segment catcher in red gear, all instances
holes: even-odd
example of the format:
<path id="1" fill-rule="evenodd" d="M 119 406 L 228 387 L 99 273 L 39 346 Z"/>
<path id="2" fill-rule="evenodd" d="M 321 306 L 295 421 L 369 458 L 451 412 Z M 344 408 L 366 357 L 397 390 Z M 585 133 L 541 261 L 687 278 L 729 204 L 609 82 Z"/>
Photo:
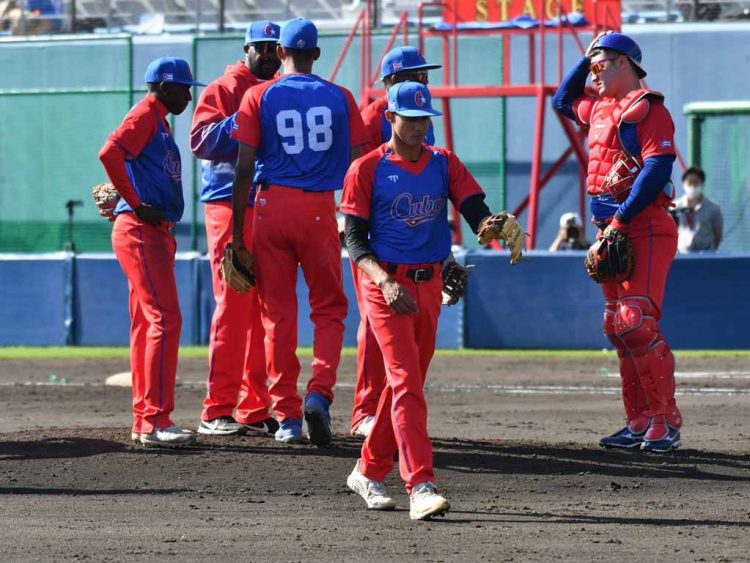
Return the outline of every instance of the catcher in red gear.
<path id="1" fill-rule="evenodd" d="M 586 268 L 593 280 L 601 284 L 605 300 L 604 333 L 616 348 L 619 357 L 623 399 L 627 422 L 624 428 L 599 440 L 603 447 L 665 452 L 681 446 L 682 416 L 675 402 L 674 358 L 659 329 L 666 278 L 677 248 L 677 227 L 667 211 L 675 192 L 670 180 L 675 153 L 673 136 L 674 126 L 661 94 L 642 88 L 640 81 L 645 75 L 640 48 L 632 39 L 619 33 L 606 32 L 596 37 L 585 54 L 563 81 L 553 100 L 555 110 L 589 130 L 588 192 L 594 221 L 600 229 L 597 241 L 587 253 Z M 587 95 L 584 89 L 589 73 L 593 78 L 593 87 L 597 95 Z"/>

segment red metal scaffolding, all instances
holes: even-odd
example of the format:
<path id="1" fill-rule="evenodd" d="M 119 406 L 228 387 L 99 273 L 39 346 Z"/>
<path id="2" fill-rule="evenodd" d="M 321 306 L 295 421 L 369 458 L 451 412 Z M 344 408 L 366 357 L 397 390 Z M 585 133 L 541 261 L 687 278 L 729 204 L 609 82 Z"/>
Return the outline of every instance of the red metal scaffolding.
<path id="1" fill-rule="evenodd" d="M 429 86 L 432 96 L 441 100 L 445 135 L 445 147 L 453 151 L 453 129 L 450 102 L 453 98 L 534 97 L 536 104 L 529 193 L 512 213 L 519 215 L 528 209 L 527 229 L 530 235 L 527 244 L 528 250 L 536 247 L 540 193 L 568 159 L 573 156 L 579 164 L 579 211 L 582 218 L 586 216 L 585 201 L 585 182 L 588 157 L 584 141 L 586 135 L 569 121 L 555 113 L 569 144 L 559 157 L 546 171 L 542 170 L 542 155 L 545 126 L 545 111 L 549 98 L 554 94 L 566 70 L 563 66 L 563 37 L 570 35 L 582 53 L 586 50 L 579 37 L 580 33 L 595 34 L 604 29 L 619 29 L 620 0 L 593 0 L 593 10 L 587 10 L 592 16 L 586 25 L 571 26 L 559 2 L 557 6 L 557 23 L 554 27 L 539 25 L 531 29 L 508 28 L 496 29 L 462 29 L 455 24 L 445 29 L 436 29 L 424 23 L 424 9 L 429 6 L 442 8 L 445 21 L 459 22 L 458 0 L 424 1 L 418 4 L 416 28 L 417 47 L 423 52 L 424 40 L 429 37 L 441 39 L 442 45 L 443 84 Z M 354 39 L 358 34 L 361 38 L 360 59 L 360 100 L 363 107 L 371 100 L 383 95 L 383 89 L 375 86 L 383 57 L 393 47 L 401 35 L 403 44 L 408 44 L 410 36 L 408 14 L 402 13 L 375 65 L 372 64 L 372 0 L 368 0 L 359 15 L 334 66 L 330 79 L 333 81 Z M 458 78 L 460 36 L 493 36 L 502 41 L 502 82 L 498 84 L 460 84 Z M 528 60 L 528 80 L 517 80 L 511 64 L 511 39 L 520 37 L 527 38 Z M 545 71 L 546 63 L 550 55 L 556 58 L 556 72 L 553 80 L 549 80 Z M 530 0 L 538 8 L 538 14 L 545 14 L 545 8 L 549 10 L 551 0 Z M 551 35 L 556 37 L 555 49 L 548 49 L 546 38 Z M 456 209 L 453 218 L 459 224 Z"/>

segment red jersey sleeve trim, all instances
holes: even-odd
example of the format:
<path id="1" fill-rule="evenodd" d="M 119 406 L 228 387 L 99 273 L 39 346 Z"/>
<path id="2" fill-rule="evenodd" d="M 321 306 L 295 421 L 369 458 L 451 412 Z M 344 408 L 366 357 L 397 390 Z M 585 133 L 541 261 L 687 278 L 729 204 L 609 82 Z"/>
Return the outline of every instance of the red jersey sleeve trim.
<path id="1" fill-rule="evenodd" d="M 638 140 L 641 148 L 641 158 L 644 160 L 651 157 L 676 154 L 674 142 L 674 125 L 670 113 L 661 101 L 652 98 L 648 115 L 641 122 L 637 124 Z"/>
<path id="2" fill-rule="evenodd" d="M 373 184 L 374 184 L 375 170 L 380 159 L 387 150 L 387 145 L 383 145 L 378 149 L 371 152 L 353 162 L 345 178 L 340 210 L 344 213 L 355 216 L 365 220 L 370 220 Z"/>
<path id="3" fill-rule="evenodd" d="M 261 126 L 260 105 L 262 97 L 268 88 L 277 82 L 278 78 L 252 87 L 244 94 L 237 113 L 236 122 L 236 127 L 232 133 L 232 138 L 244 144 L 257 148 L 261 145 Z"/>
<path id="4" fill-rule="evenodd" d="M 447 160 L 449 181 L 449 196 L 455 207 L 460 210 L 461 207 L 465 200 L 472 196 L 485 193 L 482 188 L 475 179 L 466 167 L 453 152 L 446 149 L 438 148 L 436 151 L 444 155 Z"/>

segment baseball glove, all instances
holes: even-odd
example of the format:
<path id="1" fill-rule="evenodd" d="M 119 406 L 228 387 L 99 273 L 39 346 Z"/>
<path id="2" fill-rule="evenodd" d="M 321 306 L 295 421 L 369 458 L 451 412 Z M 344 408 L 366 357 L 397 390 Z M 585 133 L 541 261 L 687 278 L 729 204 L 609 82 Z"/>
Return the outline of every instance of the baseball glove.
<path id="1" fill-rule="evenodd" d="M 606 228 L 601 237 L 587 251 L 584 262 L 589 277 L 596 283 L 606 283 L 610 282 L 621 283 L 627 280 L 632 274 L 634 263 L 634 253 L 632 245 L 628 237 L 622 232 L 611 227 Z"/>
<path id="2" fill-rule="evenodd" d="M 451 260 L 445 263 L 442 269 L 442 278 L 443 282 L 442 297 L 442 304 L 449 306 L 455 305 L 459 300 L 464 295 L 469 273 L 468 268 L 462 266 L 456 262 Z"/>
<path id="3" fill-rule="evenodd" d="M 241 293 L 245 293 L 255 286 L 255 277 L 252 270 L 253 262 L 252 255 L 247 249 L 243 248 L 236 252 L 233 250 L 231 245 L 226 245 L 223 257 L 220 264 L 222 275 L 226 283 L 235 290 Z"/>
<path id="4" fill-rule="evenodd" d="M 114 187 L 112 183 L 102 183 L 92 187 L 92 196 L 95 203 L 99 210 L 99 214 L 110 221 L 114 221 L 114 211 L 121 197 Z"/>
<path id="5" fill-rule="evenodd" d="M 478 242 L 483 245 L 489 244 L 492 240 L 500 240 L 504 242 L 511 251 L 511 264 L 515 264 L 520 260 L 527 235 L 521 227 L 515 216 L 504 211 L 497 214 L 491 215 L 482 220 L 478 230 Z"/>

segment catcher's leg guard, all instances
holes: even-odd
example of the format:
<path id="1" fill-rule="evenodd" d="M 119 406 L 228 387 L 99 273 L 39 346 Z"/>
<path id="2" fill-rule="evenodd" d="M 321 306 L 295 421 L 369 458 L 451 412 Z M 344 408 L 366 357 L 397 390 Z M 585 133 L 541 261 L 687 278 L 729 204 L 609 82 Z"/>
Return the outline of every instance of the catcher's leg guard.
<path id="1" fill-rule="evenodd" d="M 605 335 L 615 347 L 618 355 L 621 380 L 622 397 L 626 414 L 628 430 L 634 435 L 643 434 L 648 426 L 650 415 L 648 409 L 648 400 L 641 384 L 634 358 L 618 334 L 615 328 L 615 318 L 617 307 L 617 300 L 605 300 L 604 322 L 603 327 Z"/>
<path id="2" fill-rule="evenodd" d="M 640 379 L 641 385 L 646 395 L 652 419 L 651 425 L 646 435 L 646 441 L 658 434 L 664 434 L 662 423 L 676 429 L 680 428 L 682 421 L 680 412 L 675 403 L 674 357 L 659 332 L 657 319 L 654 315 L 655 308 L 647 297 L 635 296 L 620 300 L 614 320 L 614 325 L 617 335 L 624 343 L 632 357 Z"/>

